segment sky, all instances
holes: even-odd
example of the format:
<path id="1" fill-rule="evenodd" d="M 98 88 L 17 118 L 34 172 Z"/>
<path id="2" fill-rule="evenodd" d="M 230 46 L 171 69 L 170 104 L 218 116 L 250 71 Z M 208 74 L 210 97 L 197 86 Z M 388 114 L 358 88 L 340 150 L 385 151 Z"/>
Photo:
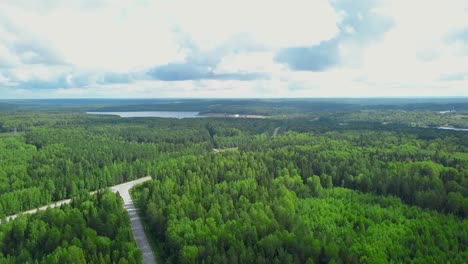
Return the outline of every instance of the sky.
<path id="1" fill-rule="evenodd" d="M 468 0 L 270 0 L 199 0 L 195 1 L 169 0 L 0 0 L 0 98 L 244 98 L 359 97 L 468 96 Z"/>

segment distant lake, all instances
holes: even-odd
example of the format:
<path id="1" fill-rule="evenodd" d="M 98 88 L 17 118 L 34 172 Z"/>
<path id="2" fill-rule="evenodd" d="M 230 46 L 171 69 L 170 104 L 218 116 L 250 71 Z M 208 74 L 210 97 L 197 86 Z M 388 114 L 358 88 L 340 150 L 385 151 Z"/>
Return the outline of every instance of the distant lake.
<path id="1" fill-rule="evenodd" d="M 441 127 L 437 127 L 437 129 L 449 130 L 462 131 L 468 132 L 468 129 L 466 128 L 456 128 L 452 127 L 440 126 Z"/>
<path id="2" fill-rule="evenodd" d="M 139 111 L 135 112 L 87 112 L 87 114 L 96 115 L 117 115 L 124 118 L 139 117 L 150 117 L 171 118 L 180 118 L 178 119 L 187 118 L 196 118 L 205 117 L 199 115 L 199 112 L 181 112 L 161 111 Z"/>

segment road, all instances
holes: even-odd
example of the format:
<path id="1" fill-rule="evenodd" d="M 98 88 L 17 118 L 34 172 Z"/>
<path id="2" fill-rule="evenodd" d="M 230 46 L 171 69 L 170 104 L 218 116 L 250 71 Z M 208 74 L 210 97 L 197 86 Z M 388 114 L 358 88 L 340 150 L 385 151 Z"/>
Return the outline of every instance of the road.
<path id="1" fill-rule="evenodd" d="M 111 191 L 118 192 L 122 198 L 124 202 L 124 207 L 128 214 L 130 218 L 133 235 L 137 245 L 142 252 L 143 256 L 143 264 L 156 264 L 156 259 L 150 245 L 145 233 L 143 227 L 142 223 L 138 215 L 137 210 L 130 196 L 129 191 L 134 185 L 144 182 L 152 179 L 149 176 L 135 181 L 130 182 L 111 187 Z"/>
<path id="2" fill-rule="evenodd" d="M 25 214 L 33 214 L 37 212 L 38 211 L 46 210 L 48 208 L 52 208 L 59 207 L 64 204 L 69 204 L 71 201 L 71 199 L 68 199 L 64 200 L 58 201 L 52 204 L 34 209 L 30 210 L 17 214 L 9 216 L 6 217 L 4 221 L 0 222 L 2 223 L 7 222 L 16 218 L 20 215 Z"/>
<path id="3" fill-rule="evenodd" d="M 273 133 L 273 136 L 271 137 L 273 137 L 277 136 L 278 132 L 280 128 L 281 127 L 277 127 L 277 129 L 276 127 Z"/>
<path id="4" fill-rule="evenodd" d="M 145 233 L 144 232 L 143 226 L 133 202 L 129 194 L 129 190 L 136 185 L 147 181 L 153 179 L 149 176 L 138 179 L 110 187 L 110 188 L 114 193 L 118 193 L 122 198 L 124 202 L 124 207 L 128 214 L 130 218 L 133 235 L 137 245 L 142 252 L 143 256 L 143 264 L 155 264 L 156 260 Z M 16 218 L 22 214 L 33 214 L 38 211 L 45 210 L 48 208 L 53 208 L 58 207 L 64 204 L 69 204 L 71 201 L 71 199 L 65 199 L 42 207 L 6 217 L 6 221 L 12 220 Z M 95 191 L 90 193 L 95 194 Z"/>

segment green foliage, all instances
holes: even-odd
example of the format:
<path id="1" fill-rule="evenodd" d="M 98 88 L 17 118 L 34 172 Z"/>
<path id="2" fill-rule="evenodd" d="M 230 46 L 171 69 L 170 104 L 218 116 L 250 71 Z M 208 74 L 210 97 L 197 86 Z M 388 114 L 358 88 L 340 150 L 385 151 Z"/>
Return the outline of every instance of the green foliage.
<path id="1" fill-rule="evenodd" d="M 304 156 L 304 148 L 291 148 L 288 143 L 289 152 L 282 148 L 264 152 L 226 152 L 204 156 L 189 156 L 160 163 L 155 170 L 156 180 L 139 188 L 135 193 L 155 241 L 161 244 L 163 258 L 169 263 L 189 262 L 208 263 L 230 262 L 251 263 L 329 263 L 379 263 L 384 262 L 447 263 L 462 263 L 467 256 L 466 251 L 468 232 L 466 222 L 456 217 L 405 205 L 397 198 L 371 194 L 364 194 L 344 188 L 322 188 L 322 182 L 327 182 L 328 177 L 322 178 L 317 175 L 303 179 L 299 174 L 302 169 L 294 165 L 295 153 Z M 435 177 L 443 171 L 443 167 L 427 162 L 418 162 L 410 167 L 426 177 Z M 358 176 L 349 183 L 357 185 L 366 176 Z M 344 149 L 350 147 L 342 144 L 326 144 Z M 302 135 L 291 134 L 282 137 L 291 138 Z M 350 159 L 351 155 L 336 153 Z"/>
<path id="2" fill-rule="evenodd" d="M 246 114 L 291 115 L 264 119 L 230 118 L 171 119 L 151 118 L 122 118 L 110 116 L 89 116 L 83 113 L 51 112 L 0 112 L 0 218 L 65 198 L 76 197 L 74 205 L 18 219 L 0 227 L 0 262 L 11 263 L 85 263 L 137 262 L 142 258 L 131 240 L 131 234 L 119 203 L 112 195 L 101 194 L 93 200 L 82 193 L 148 175 L 156 178 L 133 193 L 154 239 L 161 249 L 162 258 L 170 263 L 383 263 L 387 262 L 442 263 L 462 263 L 466 259 L 468 203 L 468 133 L 416 127 L 444 124 L 463 126 L 466 120 L 464 112 L 442 114 L 428 111 L 445 110 L 447 104 L 411 106 L 396 102 L 403 111 L 387 110 L 388 106 L 376 105 L 358 106 L 354 103 L 305 100 L 247 102 L 241 100 L 213 101 L 202 110 L 199 101 L 134 103 L 125 101 L 129 109 L 164 110 L 153 107 L 191 109 L 197 111 Z M 102 107 L 116 107 L 114 102 L 98 101 L 88 105 L 63 103 L 65 109 L 86 109 Z M 56 107 L 45 103 L 31 102 L 18 108 L 42 109 Z M 273 132 L 278 126 L 280 133 L 272 138 Z M 13 136 L 15 126 L 19 132 Z"/>
<path id="3" fill-rule="evenodd" d="M 71 205 L 65 205 L 58 209 L 50 209 L 31 215 L 25 215 L 0 226 L 0 263 L 46 263 L 74 263 L 141 263 L 142 259 L 141 253 L 136 247 L 131 232 L 129 218 L 122 206 L 122 200 L 110 191 L 98 192 L 94 197 L 85 194 L 80 196 L 73 201 Z"/>

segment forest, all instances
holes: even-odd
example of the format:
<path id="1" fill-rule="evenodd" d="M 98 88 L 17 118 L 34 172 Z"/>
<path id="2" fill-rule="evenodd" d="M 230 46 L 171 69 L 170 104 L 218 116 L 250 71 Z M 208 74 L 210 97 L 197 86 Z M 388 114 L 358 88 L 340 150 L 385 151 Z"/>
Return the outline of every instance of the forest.
<path id="1" fill-rule="evenodd" d="M 425 141 L 405 134 L 365 132 L 329 133 L 322 135 L 301 134 L 290 132 L 266 141 L 239 147 L 239 151 L 215 153 L 202 157 L 190 156 L 160 164 L 152 174 L 157 179 L 136 190 L 134 195 L 146 217 L 155 241 L 161 242 L 161 250 L 169 263 L 190 263 L 206 261 L 210 263 L 372 263 L 386 262 L 443 263 L 463 263 L 468 256 L 466 251 L 467 239 L 467 167 L 466 142 L 451 138 L 451 142 L 439 140 Z"/>
<path id="2" fill-rule="evenodd" d="M 0 219 L 64 199 L 73 198 L 73 203 L 32 215 L 25 215 L 0 225 L 0 263 L 142 263 L 141 253 L 134 243 L 129 220 L 119 197 L 104 189 L 110 186 L 149 175 L 154 179 L 133 189 L 132 194 L 160 262 L 171 263 L 465 263 L 468 258 L 468 132 L 435 129 L 444 125 L 467 128 L 467 102 L 441 100 L 430 103 L 395 99 L 368 101 L 357 99 L 329 101 L 325 100 L 189 100 L 128 100 L 0 101 Z M 195 118 L 191 119 L 135 118 L 88 115 L 84 112 L 97 110 L 192 111 L 223 113 L 262 114 L 267 118 Z M 102 190 L 93 196 L 88 191 Z"/>
<path id="3" fill-rule="evenodd" d="M 141 252 L 135 245 L 129 225 L 129 218 L 122 206 L 122 201 L 114 193 L 107 191 L 97 193 L 92 197 L 85 192 L 80 192 L 73 201 L 71 205 L 64 205 L 59 209 L 51 209 L 31 215 L 24 215 L 11 222 L 0 225 L 0 263 L 44 263 L 51 264 L 74 263 L 78 264 L 93 263 L 141 263 Z"/>

